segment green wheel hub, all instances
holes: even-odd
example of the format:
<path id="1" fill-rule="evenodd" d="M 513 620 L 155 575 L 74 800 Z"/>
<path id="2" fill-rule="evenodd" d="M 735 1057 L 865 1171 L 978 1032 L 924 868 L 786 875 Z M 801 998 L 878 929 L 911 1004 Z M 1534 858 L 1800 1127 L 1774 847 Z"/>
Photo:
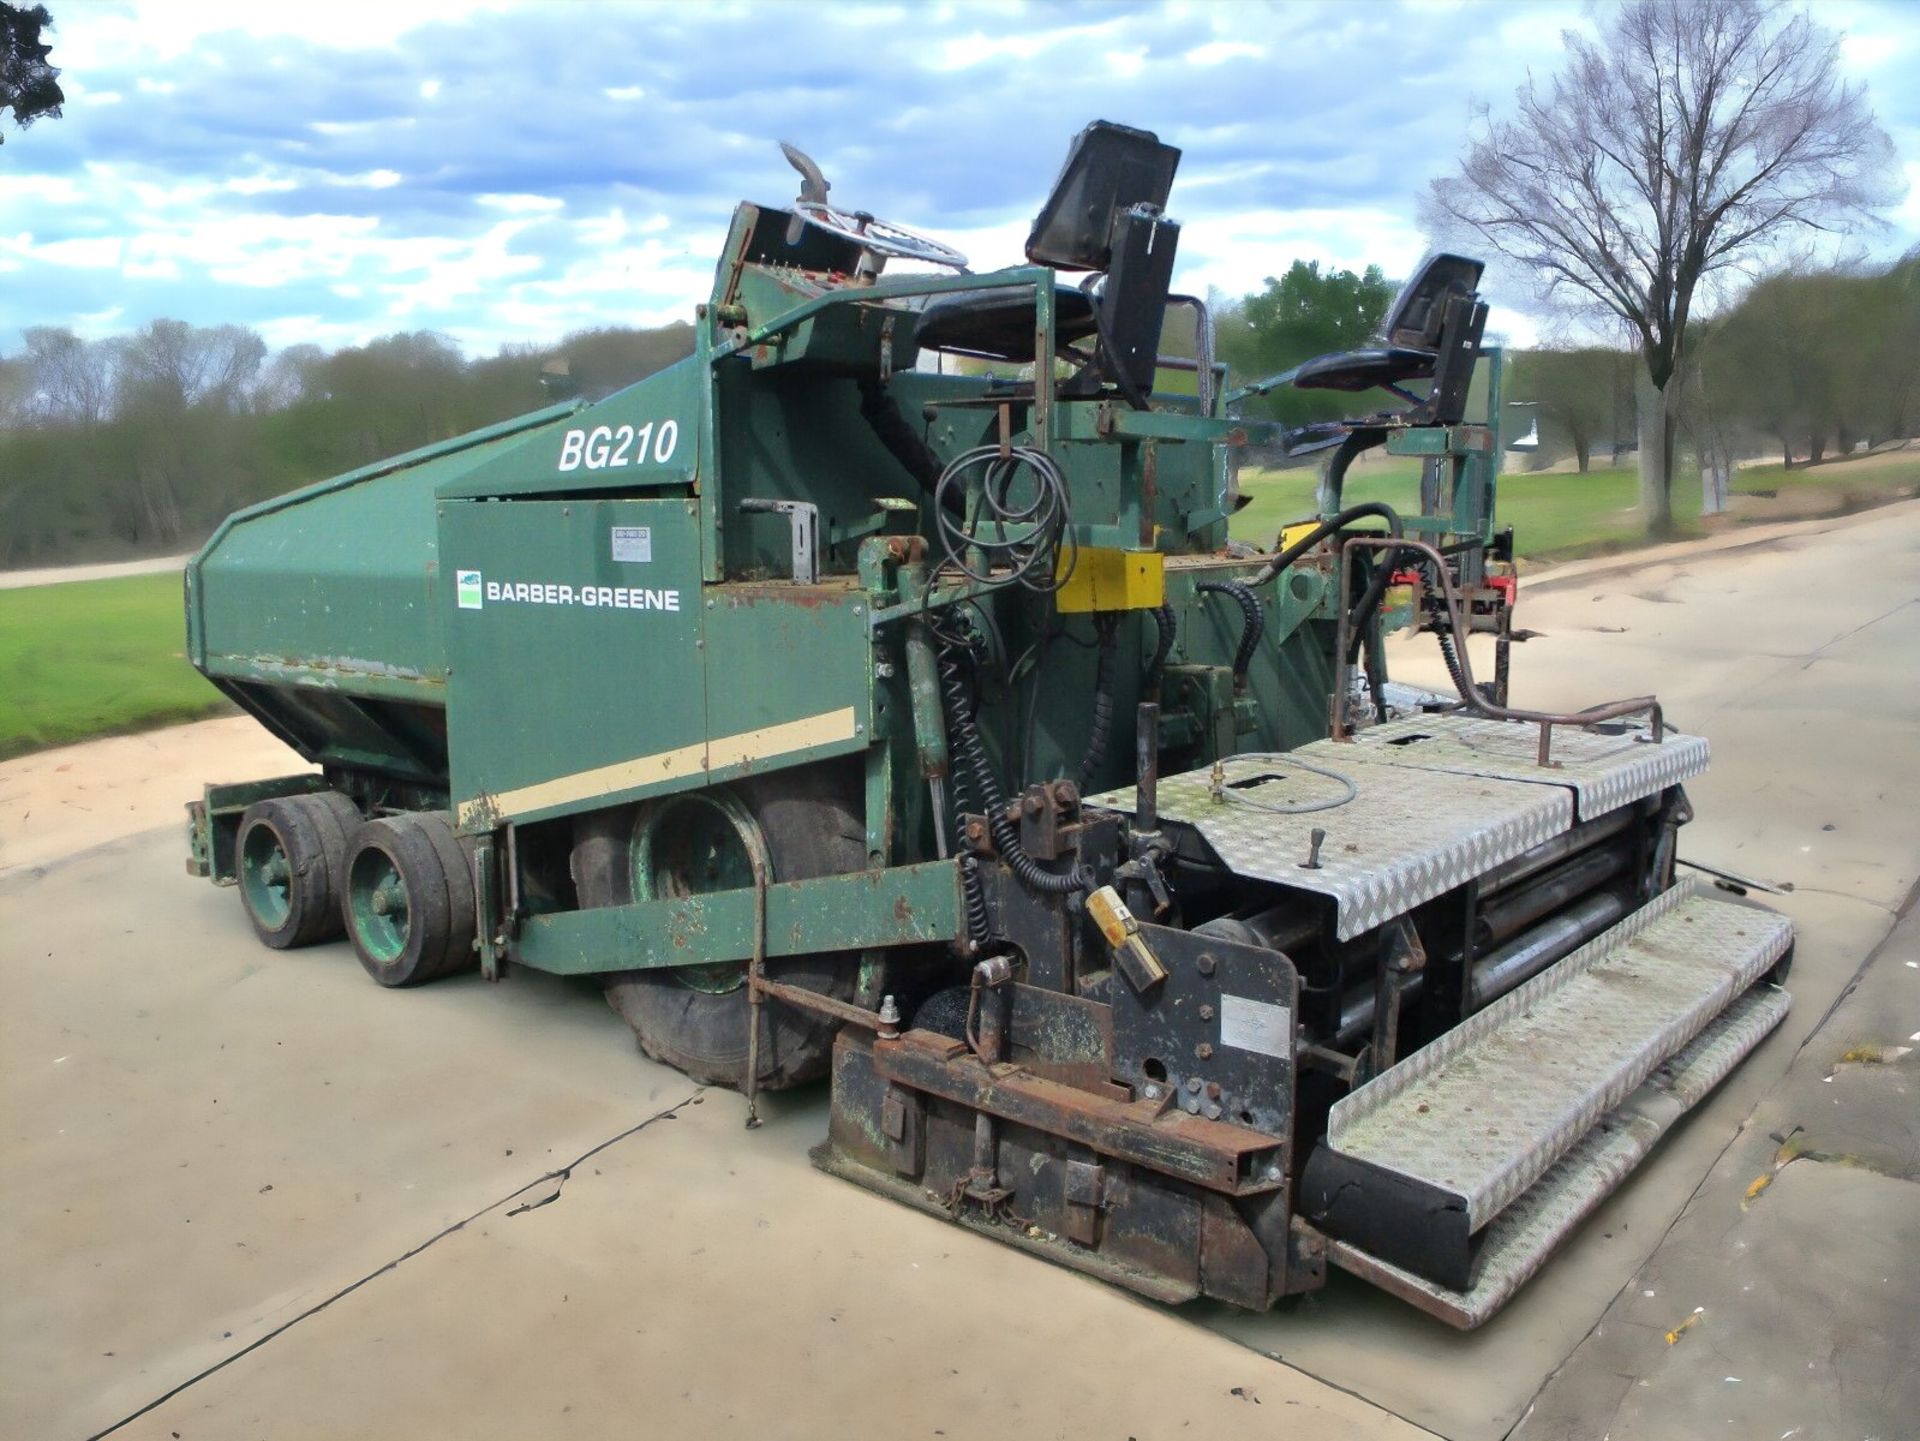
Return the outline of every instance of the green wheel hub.
<path id="1" fill-rule="evenodd" d="M 285 925 L 290 912 L 290 865 L 282 839 L 269 824 L 256 824 L 247 831 L 240 860 L 240 883 L 250 910 L 272 929 Z"/>
<path id="2" fill-rule="evenodd" d="M 633 896 L 643 900 L 680 898 L 708 893 L 749 888 L 755 881 L 751 847 L 759 841 L 757 825 L 750 814 L 731 796 L 722 791 L 677 796 L 647 808 L 635 829 L 630 849 Z M 726 962 L 674 968 L 669 974 L 686 988 L 717 995 L 737 991 L 745 984 L 746 964 Z"/>
<path id="3" fill-rule="evenodd" d="M 405 882 L 391 856 L 376 846 L 363 847 L 353 858 L 348 877 L 346 911 L 354 936 L 367 953 L 379 961 L 389 963 L 401 956 L 407 945 L 410 924 L 409 901 Z"/>

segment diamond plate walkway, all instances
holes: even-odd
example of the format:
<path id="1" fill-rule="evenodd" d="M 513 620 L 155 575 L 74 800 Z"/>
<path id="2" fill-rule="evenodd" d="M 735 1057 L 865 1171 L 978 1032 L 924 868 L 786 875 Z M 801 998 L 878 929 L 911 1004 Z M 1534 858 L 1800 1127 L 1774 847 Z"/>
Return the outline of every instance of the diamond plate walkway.
<path id="1" fill-rule="evenodd" d="M 1722 900 L 1680 884 L 1535 979 L 1335 1104 L 1326 1143 L 1337 1155 L 1404 1178 L 1432 1196 L 1435 1210 L 1462 1210 L 1467 1233 L 1488 1232 L 1476 1245 L 1474 1284 L 1463 1293 L 1438 1286 L 1346 1242 L 1333 1259 L 1405 1294 L 1417 1291 L 1457 1325 L 1476 1325 L 1526 1278 L 1571 1226 L 1622 1180 L 1677 1116 L 1698 1102 L 1787 1012 L 1786 994 L 1754 984 L 1786 954 L 1793 937 L 1786 917 Z"/>

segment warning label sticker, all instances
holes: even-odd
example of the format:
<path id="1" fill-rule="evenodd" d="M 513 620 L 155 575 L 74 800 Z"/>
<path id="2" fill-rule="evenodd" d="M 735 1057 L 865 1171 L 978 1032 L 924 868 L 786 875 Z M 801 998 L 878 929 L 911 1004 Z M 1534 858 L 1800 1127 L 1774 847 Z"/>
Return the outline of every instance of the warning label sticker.
<path id="1" fill-rule="evenodd" d="M 1222 993 L 1220 1008 L 1220 1040 L 1223 1045 L 1284 1059 L 1292 1055 L 1292 1019 L 1289 1007 Z"/>
<path id="2" fill-rule="evenodd" d="M 651 527 L 629 526 L 616 526 L 611 528 L 611 552 L 613 561 L 626 562 L 651 563 Z"/>

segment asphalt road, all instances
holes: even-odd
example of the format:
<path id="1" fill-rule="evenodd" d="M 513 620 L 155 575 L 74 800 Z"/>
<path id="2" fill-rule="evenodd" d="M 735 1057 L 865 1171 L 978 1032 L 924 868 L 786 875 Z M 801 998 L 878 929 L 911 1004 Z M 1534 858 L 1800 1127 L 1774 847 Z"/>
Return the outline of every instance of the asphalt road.
<path id="1" fill-rule="evenodd" d="M 277 757 L 207 744 L 196 727 L 139 752 L 141 790 L 59 856 L 33 844 L 34 817 L 103 782 L 107 754 L 83 748 L 0 767 L 0 826 L 15 831 L 14 866 L 0 872 L 0 1177 L 0 1435 L 126 1437 L 671 1435 L 1217 1436 L 1521 1436 L 1900 1435 L 1920 1411 L 1911 1370 L 1889 1366 L 1917 1306 L 1912 1165 L 1884 1117 L 1913 1114 L 1899 1038 L 1920 1030 L 1912 936 L 1881 944 L 1920 875 L 1920 505 L 1908 504 L 1730 549 L 1680 552 L 1630 574 L 1589 566 L 1523 594 L 1522 622 L 1545 634 L 1516 656 L 1517 697 L 1561 705 L 1657 688 L 1680 724 L 1713 737 L 1715 770 L 1695 786 L 1688 855 L 1783 883 L 1802 935 L 1788 1023 L 1656 1156 L 1501 1319 L 1465 1338 L 1351 1282 L 1262 1318 L 1154 1307 L 834 1181 L 806 1164 L 825 1127 L 823 1091 L 780 1098 L 761 1132 L 741 1131 L 741 1102 L 644 1061 L 590 988 L 531 975 L 491 988 L 470 977 L 405 994 L 378 991 L 340 945 L 281 955 L 255 946 L 234 896 L 183 877 L 178 827 L 148 831 L 164 779 L 191 797 L 209 759 L 248 771 Z M 1781 1162 L 1769 1134 L 1799 1124 L 1817 1155 Z M 1841 1327 L 1823 1350 L 1777 1316 Z M 1395 660 L 1411 679 L 1432 661 L 1411 649 Z M 1783 1256 L 1832 1256 L 1812 1275 Z"/>

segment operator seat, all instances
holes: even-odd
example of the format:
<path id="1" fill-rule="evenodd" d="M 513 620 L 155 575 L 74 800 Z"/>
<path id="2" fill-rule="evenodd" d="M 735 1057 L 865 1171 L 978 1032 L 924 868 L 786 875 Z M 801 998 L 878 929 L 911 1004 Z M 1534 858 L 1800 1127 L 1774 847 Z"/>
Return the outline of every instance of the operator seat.
<path id="1" fill-rule="evenodd" d="M 1099 342 L 1080 370 L 1059 389 L 1064 398 L 1092 398 L 1111 383 L 1135 408 L 1146 408 L 1158 365 L 1158 351 L 1180 226 L 1163 213 L 1181 152 L 1148 132 L 1097 120 L 1076 136 L 1057 182 L 1034 222 L 1025 247 L 1029 263 L 1058 271 L 1090 271 L 1089 284 L 1055 287 L 1056 339 L 1063 345 L 1094 336 Z M 1021 362 L 1035 361 L 1034 297 L 1028 286 L 1006 286 L 940 296 L 926 305 L 915 335 L 919 346 Z"/>
<path id="2" fill-rule="evenodd" d="M 915 341 L 923 347 L 1021 363 L 1034 361 L 1036 335 L 1034 293 L 1023 285 L 950 293 L 933 298 L 922 312 Z M 1054 293 L 1056 336 L 1064 345 L 1097 333 L 1093 301 L 1084 291 L 1070 286 L 1056 286 Z"/>
<path id="3" fill-rule="evenodd" d="M 1483 262 L 1443 252 L 1429 257 L 1396 299 L 1383 328 L 1384 345 L 1322 355 L 1304 362 L 1280 379 L 1296 388 L 1358 392 L 1377 387 L 1392 390 L 1417 403 L 1408 417 L 1417 424 L 1456 424 L 1461 419 L 1468 385 L 1485 324 L 1488 307 L 1477 297 Z M 1412 379 L 1434 382 L 1424 398 L 1398 389 Z"/>

